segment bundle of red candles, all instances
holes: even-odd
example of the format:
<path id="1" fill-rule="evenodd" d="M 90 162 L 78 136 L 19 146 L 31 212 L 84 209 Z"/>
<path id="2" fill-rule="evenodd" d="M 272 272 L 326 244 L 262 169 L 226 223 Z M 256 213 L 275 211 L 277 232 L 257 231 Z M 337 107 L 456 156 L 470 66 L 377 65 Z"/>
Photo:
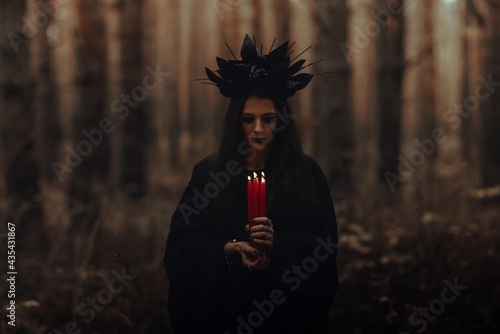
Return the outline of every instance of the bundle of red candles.
<path id="1" fill-rule="evenodd" d="M 253 172 L 253 179 L 249 175 L 247 185 L 248 209 L 248 220 L 250 221 L 257 217 L 265 217 L 266 201 L 266 188 L 265 175 L 262 171 L 261 174 L 260 183 L 257 173 Z"/>
<path id="2" fill-rule="evenodd" d="M 248 176 L 247 188 L 248 208 L 248 222 L 257 217 L 265 217 L 266 212 L 266 186 L 265 175 L 262 171 L 260 181 L 257 173 L 253 172 L 253 178 L 250 176 Z M 253 243 L 249 242 L 251 246 L 254 247 Z M 254 224 L 250 224 L 250 228 L 251 226 Z"/>

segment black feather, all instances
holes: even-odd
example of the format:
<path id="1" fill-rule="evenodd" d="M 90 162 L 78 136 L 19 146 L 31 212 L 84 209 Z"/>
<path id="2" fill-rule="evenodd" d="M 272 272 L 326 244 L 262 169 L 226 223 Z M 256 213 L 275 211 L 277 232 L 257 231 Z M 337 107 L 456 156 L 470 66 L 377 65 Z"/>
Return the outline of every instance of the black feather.
<path id="1" fill-rule="evenodd" d="M 215 83 L 219 83 L 222 79 L 211 71 L 211 70 L 206 67 L 205 66 L 205 70 L 207 75 L 210 80 L 211 81 Z"/>
<path id="2" fill-rule="evenodd" d="M 256 49 L 253 43 L 248 34 L 245 37 L 240 53 L 242 60 L 247 61 L 252 61 L 256 59 L 258 57 Z"/>
<path id="3" fill-rule="evenodd" d="M 291 66 L 290 66 L 288 71 L 290 75 L 293 75 L 298 72 L 302 69 L 302 66 L 305 62 L 305 60 L 300 60 L 296 62 L 296 63 Z"/>

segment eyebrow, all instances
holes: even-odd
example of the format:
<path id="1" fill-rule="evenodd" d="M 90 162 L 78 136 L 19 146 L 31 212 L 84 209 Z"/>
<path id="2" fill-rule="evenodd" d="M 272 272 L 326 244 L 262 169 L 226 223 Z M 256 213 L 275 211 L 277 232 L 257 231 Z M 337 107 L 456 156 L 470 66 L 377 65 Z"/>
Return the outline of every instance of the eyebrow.
<path id="1" fill-rule="evenodd" d="M 269 112 L 271 113 L 266 113 L 261 116 L 276 115 L 276 113 L 274 112 Z M 242 115 L 254 116 L 254 114 L 248 113 L 242 113 Z"/>

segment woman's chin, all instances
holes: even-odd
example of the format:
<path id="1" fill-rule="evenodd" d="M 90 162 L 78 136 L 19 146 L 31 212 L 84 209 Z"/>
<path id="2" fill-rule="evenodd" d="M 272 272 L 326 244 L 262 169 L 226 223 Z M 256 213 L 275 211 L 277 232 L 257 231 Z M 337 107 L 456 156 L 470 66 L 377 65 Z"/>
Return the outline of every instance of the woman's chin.
<path id="1" fill-rule="evenodd" d="M 251 142 L 250 146 L 254 151 L 261 152 L 266 150 L 267 146 L 266 144 L 252 143 Z"/>

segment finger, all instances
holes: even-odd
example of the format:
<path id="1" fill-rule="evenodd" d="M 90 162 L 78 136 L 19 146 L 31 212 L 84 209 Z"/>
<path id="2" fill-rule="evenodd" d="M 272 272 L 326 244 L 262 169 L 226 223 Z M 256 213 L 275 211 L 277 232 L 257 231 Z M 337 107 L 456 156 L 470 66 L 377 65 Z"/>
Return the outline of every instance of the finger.
<path id="1" fill-rule="evenodd" d="M 254 258 L 255 254 L 253 252 L 258 249 L 252 247 L 247 243 L 243 243 L 240 249 L 240 254 L 243 262 L 249 261 Z"/>
<path id="2" fill-rule="evenodd" d="M 258 270 L 261 269 L 259 270 L 266 268 L 267 266 L 267 262 L 270 260 L 263 258 L 265 257 L 256 257 L 258 258 L 254 261 L 250 262 L 250 266 Z"/>
<path id="3" fill-rule="evenodd" d="M 250 234 L 258 232 L 270 233 L 274 234 L 274 230 L 271 226 L 264 224 L 260 224 L 258 225 L 249 225 L 249 228 L 245 227 L 245 232 L 248 234 Z"/>
<path id="4" fill-rule="evenodd" d="M 263 256 L 263 252 L 257 250 L 256 249 L 253 253 L 258 256 L 262 257 Z"/>
<path id="5" fill-rule="evenodd" d="M 270 264 L 270 260 L 266 258 L 261 258 L 261 260 L 260 261 L 256 261 L 255 264 L 251 265 L 255 270 L 266 271 Z"/>
<path id="6" fill-rule="evenodd" d="M 262 224 L 266 223 L 270 220 L 269 219 L 268 217 L 256 217 L 253 219 L 248 223 Z"/>
<path id="7" fill-rule="evenodd" d="M 255 239 L 253 242 L 256 248 L 261 249 L 259 250 L 270 249 L 268 250 L 272 249 L 273 245 L 272 241 L 266 240 Z"/>
<path id="8" fill-rule="evenodd" d="M 249 232 L 253 232 L 252 233 L 256 232 L 273 233 L 274 233 L 274 229 L 269 227 L 269 225 L 256 225 L 258 226 L 253 226 Z"/>
<path id="9" fill-rule="evenodd" d="M 257 233 L 252 233 L 250 237 L 248 237 L 248 241 L 252 243 L 257 240 L 266 241 L 271 241 L 271 243 L 274 239 L 274 235 L 266 232 L 259 232 Z"/>
<path id="10" fill-rule="evenodd" d="M 265 240 L 257 239 L 253 239 L 252 244 L 252 246 L 258 250 L 259 252 L 263 252 L 261 251 L 267 249 L 272 249 L 273 245 L 273 241 L 271 240 Z"/>
<path id="11" fill-rule="evenodd" d="M 272 224 L 271 219 L 270 219 L 267 217 L 257 217 L 249 221 L 248 225 L 252 226 L 257 225 L 270 225 Z"/>
<path id="12" fill-rule="evenodd" d="M 250 259 L 254 259 L 256 257 L 254 256 L 263 257 L 263 254 L 259 247 L 255 248 L 251 246 L 248 246 L 244 248 L 243 251 L 246 257 Z"/>
<path id="13" fill-rule="evenodd" d="M 254 268 L 258 265 L 256 265 L 257 260 L 263 258 L 263 256 L 261 257 L 262 256 L 253 255 L 253 257 L 244 257 L 242 261 L 242 263 L 243 267 L 250 268 Z"/>
<path id="14" fill-rule="evenodd" d="M 249 238 L 256 239 L 267 240 L 274 237 L 274 233 L 271 231 L 260 231 L 258 232 L 254 232 L 249 235 Z"/>
<path id="15" fill-rule="evenodd" d="M 245 247 L 243 250 L 244 255 L 248 257 L 252 257 L 254 253 L 255 250 L 258 250 L 253 247 L 247 246 L 249 247 Z"/>

